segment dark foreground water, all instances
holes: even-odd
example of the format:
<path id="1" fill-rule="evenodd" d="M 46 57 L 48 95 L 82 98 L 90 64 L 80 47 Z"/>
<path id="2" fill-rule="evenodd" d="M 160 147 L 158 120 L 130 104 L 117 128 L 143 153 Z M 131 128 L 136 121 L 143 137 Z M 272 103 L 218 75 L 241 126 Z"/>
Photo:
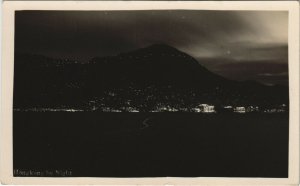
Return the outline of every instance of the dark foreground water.
<path id="1" fill-rule="evenodd" d="M 227 115 L 221 114 L 169 113 L 112 113 L 78 112 L 74 113 L 62 112 L 14 112 L 13 125 L 13 144 L 14 176 L 56 176 L 111 177 L 163 177 L 167 176 L 176 177 L 288 177 L 288 114 L 231 114 Z"/>

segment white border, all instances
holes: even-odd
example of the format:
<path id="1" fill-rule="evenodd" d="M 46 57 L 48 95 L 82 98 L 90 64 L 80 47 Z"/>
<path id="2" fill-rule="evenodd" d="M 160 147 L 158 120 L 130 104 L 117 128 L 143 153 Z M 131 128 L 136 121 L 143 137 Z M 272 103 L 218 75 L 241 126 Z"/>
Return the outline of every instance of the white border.
<path id="1" fill-rule="evenodd" d="M 299 3 L 295 1 L 196 1 L 60 1 L 9 1 L 3 3 L 2 40 L 2 86 L 1 109 L 1 152 L 0 156 L 1 174 L 1 182 L 4 184 L 101 184 L 106 185 L 111 184 L 118 185 L 122 184 L 171 185 L 179 184 L 200 185 L 275 185 L 290 185 L 299 183 Z M 214 178 L 210 177 L 188 178 L 172 178 L 168 177 L 162 178 L 34 178 L 30 177 L 22 178 L 12 176 L 12 111 L 13 89 L 14 24 L 14 11 L 17 10 L 157 10 L 161 9 L 209 10 L 284 10 L 289 11 L 289 73 L 290 107 L 289 144 L 289 178 L 228 178 L 222 177 Z"/>

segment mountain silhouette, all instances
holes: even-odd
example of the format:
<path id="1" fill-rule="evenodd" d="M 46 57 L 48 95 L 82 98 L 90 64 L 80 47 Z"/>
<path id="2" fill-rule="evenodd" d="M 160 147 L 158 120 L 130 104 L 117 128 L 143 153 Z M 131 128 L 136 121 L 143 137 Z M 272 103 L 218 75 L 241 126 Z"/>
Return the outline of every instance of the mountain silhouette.
<path id="1" fill-rule="evenodd" d="M 192 57 L 170 46 L 161 44 L 156 44 L 145 48 L 112 57 L 96 58 L 90 60 L 98 67 L 94 70 L 107 69 L 100 74 L 107 74 L 108 77 L 111 73 L 111 79 L 116 79 L 115 83 L 119 82 L 123 85 L 136 84 L 140 86 L 159 85 L 166 85 L 178 87 L 185 87 L 190 88 L 195 87 L 200 88 L 200 86 L 213 86 L 226 80 L 225 79 L 211 72 L 201 65 Z"/>
<path id="2" fill-rule="evenodd" d="M 170 46 L 163 44 L 155 44 L 150 46 L 114 56 L 100 57 L 93 58 L 87 63 L 76 63 L 75 61 L 60 59 L 54 59 L 36 55 L 20 54 L 15 54 L 14 107 L 42 106 L 53 107 L 61 106 L 70 107 L 87 107 L 91 101 L 98 105 L 104 105 L 114 107 L 122 107 L 126 103 L 130 102 L 136 107 L 143 108 L 144 112 L 158 104 L 176 105 L 182 107 L 192 107 L 197 104 L 202 103 L 210 103 L 216 105 L 258 105 L 262 107 L 269 107 L 280 104 L 288 104 L 288 88 L 283 86 L 266 86 L 256 82 L 250 81 L 240 82 L 227 79 L 211 72 L 199 62 L 189 55 Z"/>

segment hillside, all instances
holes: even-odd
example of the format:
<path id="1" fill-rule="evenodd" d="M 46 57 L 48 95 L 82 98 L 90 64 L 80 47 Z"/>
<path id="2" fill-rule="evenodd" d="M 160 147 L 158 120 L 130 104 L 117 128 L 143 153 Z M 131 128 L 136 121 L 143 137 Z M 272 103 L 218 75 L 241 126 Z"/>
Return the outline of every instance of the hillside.
<path id="1" fill-rule="evenodd" d="M 15 55 L 14 103 L 14 108 L 79 108 L 84 110 L 97 109 L 111 109 L 122 110 L 122 108 L 129 107 L 147 112 L 162 106 L 168 106 L 174 108 L 188 110 L 202 103 L 211 104 L 218 106 L 227 105 L 256 105 L 262 107 L 273 107 L 277 105 L 284 104 L 288 105 L 288 88 L 281 86 L 266 86 L 256 82 L 250 81 L 241 82 L 229 80 L 213 73 L 201 65 L 201 61 L 196 61 L 193 57 L 170 46 L 162 44 L 156 44 L 148 47 L 139 49 L 134 51 L 113 56 L 92 58 L 88 63 L 79 63 L 74 61 L 62 59 L 54 59 L 36 55 L 20 54 Z"/>

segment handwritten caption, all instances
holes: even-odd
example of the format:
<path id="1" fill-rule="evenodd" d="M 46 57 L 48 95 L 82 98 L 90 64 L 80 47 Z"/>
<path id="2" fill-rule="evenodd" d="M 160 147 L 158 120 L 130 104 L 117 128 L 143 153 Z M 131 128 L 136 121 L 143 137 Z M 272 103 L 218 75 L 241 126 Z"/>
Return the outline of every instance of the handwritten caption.
<path id="1" fill-rule="evenodd" d="M 13 174 L 16 177 L 50 177 L 68 177 L 72 176 L 72 171 L 70 170 L 30 170 L 18 169 L 14 169 Z"/>

